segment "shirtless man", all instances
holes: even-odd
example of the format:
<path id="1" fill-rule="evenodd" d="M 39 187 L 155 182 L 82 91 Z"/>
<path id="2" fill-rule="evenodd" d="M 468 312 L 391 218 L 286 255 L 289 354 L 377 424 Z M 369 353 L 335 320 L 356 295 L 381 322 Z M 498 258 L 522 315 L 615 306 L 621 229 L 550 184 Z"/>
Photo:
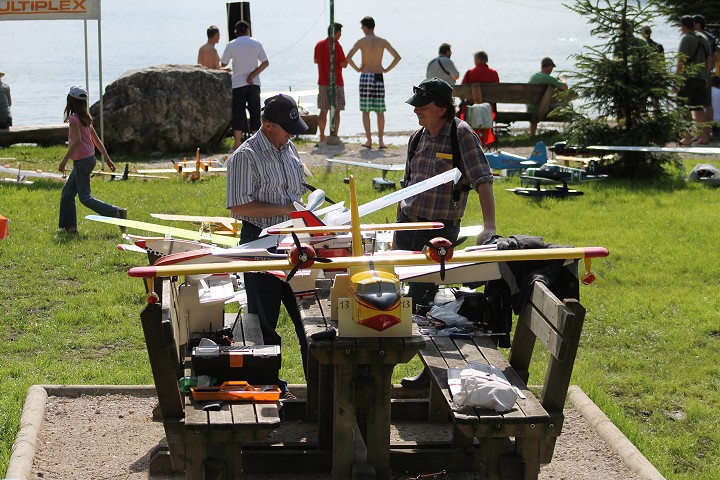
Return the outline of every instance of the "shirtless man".
<path id="1" fill-rule="evenodd" d="M 215 46 L 219 43 L 220 37 L 220 32 L 218 27 L 212 24 L 207 30 L 208 42 L 199 48 L 197 63 L 209 69 L 222 69 L 227 71 L 231 70 L 227 67 L 223 68 L 220 63 L 220 58 Z"/>
<path id="2" fill-rule="evenodd" d="M 386 147 L 383 141 L 384 128 L 385 96 L 383 74 L 393 69 L 402 58 L 388 41 L 374 34 L 375 22 L 373 18 L 368 16 L 361 20 L 361 28 L 365 36 L 356 42 L 346 56 L 348 63 L 352 68 L 361 73 L 360 80 L 360 109 L 362 113 L 363 124 L 367 141 L 362 145 L 367 148 L 372 148 L 372 144 L 370 128 L 370 112 L 374 111 L 377 115 L 378 135 L 378 144 L 381 149 Z M 394 58 L 387 68 L 383 68 L 382 64 L 383 54 L 386 49 Z M 361 51 L 362 61 L 359 68 L 351 59 L 359 49 Z"/>

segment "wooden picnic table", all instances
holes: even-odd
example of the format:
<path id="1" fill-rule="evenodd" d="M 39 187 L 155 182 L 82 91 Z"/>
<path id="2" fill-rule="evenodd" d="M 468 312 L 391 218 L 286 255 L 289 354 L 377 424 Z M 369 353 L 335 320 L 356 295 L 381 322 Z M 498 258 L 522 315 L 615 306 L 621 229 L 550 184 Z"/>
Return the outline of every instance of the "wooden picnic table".
<path id="1" fill-rule="evenodd" d="M 324 318 L 316 304 L 307 310 L 303 310 L 303 324 L 308 339 L 307 420 L 318 422 L 318 445 L 320 449 L 331 450 L 333 478 L 346 479 L 358 474 L 354 469 L 373 469 L 376 478 L 390 478 L 390 435 L 392 374 L 396 364 L 409 362 L 426 343 L 421 336 L 378 338 L 335 337 L 331 339 L 315 340 L 312 335 L 325 330 L 327 325 L 337 328 L 337 323 Z M 329 300 L 321 300 L 324 312 L 331 312 Z"/>

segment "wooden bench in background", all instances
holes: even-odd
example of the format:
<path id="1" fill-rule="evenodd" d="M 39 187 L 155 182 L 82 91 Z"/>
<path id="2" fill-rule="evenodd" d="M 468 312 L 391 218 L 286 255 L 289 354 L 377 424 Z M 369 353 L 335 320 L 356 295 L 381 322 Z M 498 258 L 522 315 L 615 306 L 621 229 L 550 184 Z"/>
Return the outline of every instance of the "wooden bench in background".
<path id="1" fill-rule="evenodd" d="M 497 111 L 495 122 L 501 124 L 508 124 L 520 121 L 536 122 L 547 121 L 564 121 L 560 118 L 546 119 L 551 103 L 556 102 L 553 98 L 557 90 L 554 86 L 550 85 L 519 83 L 473 83 L 453 86 L 453 96 L 464 99 L 474 104 L 486 103 L 533 105 L 537 106 L 534 112 L 520 111 Z"/>
<path id="2" fill-rule="evenodd" d="M 164 428 L 168 445 L 167 450 L 158 450 L 150 461 L 151 472 L 185 471 L 185 479 L 216 478 L 238 478 L 241 472 L 240 447 L 245 442 L 264 440 L 280 423 L 278 403 L 226 402 L 219 411 L 203 411 L 202 404 L 192 401 L 191 396 L 182 394 L 178 385 L 178 379 L 189 374 L 189 356 L 185 354 L 185 345 L 179 345 L 177 339 L 177 316 L 172 314 L 172 308 L 176 309 L 176 285 L 165 278 L 162 282 L 161 303 L 147 305 L 141 314 L 141 320 L 159 403 L 159 411 Z M 262 335 L 257 315 L 242 315 L 234 328 L 235 344 L 244 345 L 262 344 Z"/>
<path id="3" fill-rule="evenodd" d="M 20 143 L 36 143 L 42 145 L 47 145 L 58 144 L 66 142 L 68 138 L 68 124 L 51 125 L 17 126 L 12 126 L 5 130 L 0 130 L 0 147 L 4 147 Z"/>
<path id="4" fill-rule="evenodd" d="M 507 360 L 489 337 L 474 337 L 470 339 L 454 339 L 438 336 L 426 337 L 426 347 L 420 351 L 420 357 L 430 371 L 432 380 L 430 395 L 430 419 L 441 422 L 451 419 L 453 426 L 453 448 L 467 451 L 470 469 L 481 470 L 489 479 L 536 479 L 541 465 L 551 462 L 556 439 L 560 435 L 564 419 L 563 410 L 586 311 L 577 300 L 569 299 L 562 302 L 543 284 L 535 283 L 527 303 L 518 317 L 514 338 Z M 469 363 L 488 364 L 500 368 L 508 379 L 522 394 L 510 412 L 499 414 L 492 410 L 466 407 L 454 410 L 448 383 L 447 368 L 464 368 Z M 546 347 L 550 354 L 548 367 L 539 401 L 527 387 L 530 363 L 536 339 Z"/>

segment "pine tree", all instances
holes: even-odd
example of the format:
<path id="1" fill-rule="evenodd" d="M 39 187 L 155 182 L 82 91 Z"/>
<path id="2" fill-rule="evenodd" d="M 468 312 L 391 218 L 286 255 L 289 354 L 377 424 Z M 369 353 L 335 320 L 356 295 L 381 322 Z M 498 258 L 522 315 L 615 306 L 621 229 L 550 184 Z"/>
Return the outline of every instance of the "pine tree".
<path id="1" fill-rule="evenodd" d="M 597 144 L 646 146 L 651 145 L 663 145 L 678 140 L 689 125 L 684 108 L 680 107 L 673 92 L 680 84 L 681 78 L 674 73 L 674 62 L 667 63 L 665 57 L 636 35 L 642 25 L 650 25 L 656 12 L 655 8 L 638 0 L 580 0 L 567 7 L 584 17 L 592 26 L 592 36 L 602 41 L 600 45 L 586 47 L 582 53 L 575 55 L 576 70 L 568 74 L 572 88 L 579 98 L 576 107 L 568 107 L 575 119 L 568 130 L 568 139 L 572 144 L 585 145 Z M 674 156 L 630 152 L 616 156 L 615 161 L 603 166 L 610 173 L 618 176 L 637 177 L 658 176 L 664 172 L 663 166 L 673 162 Z"/>

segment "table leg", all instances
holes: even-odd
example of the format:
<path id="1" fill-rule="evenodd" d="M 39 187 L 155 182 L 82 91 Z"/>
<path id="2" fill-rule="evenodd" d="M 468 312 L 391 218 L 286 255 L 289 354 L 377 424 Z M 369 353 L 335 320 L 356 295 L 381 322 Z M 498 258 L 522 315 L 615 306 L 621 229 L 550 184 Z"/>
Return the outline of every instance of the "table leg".
<path id="1" fill-rule="evenodd" d="M 377 364 L 370 367 L 370 372 L 376 389 L 373 407 L 369 408 L 367 414 L 367 449 L 368 463 L 374 467 L 378 478 L 389 478 L 390 474 L 390 427 L 391 405 L 391 379 L 394 365 Z"/>
<path id="2" fill-rule="evenodd" d="M 333 479 L 351 479 L 352 466 L 354 462 L 356 410 L 353 394 L 353 380 L 355 376 L 355 367 L 347 365 L 334 365 L 334 414 L 333 437 Z"/>

